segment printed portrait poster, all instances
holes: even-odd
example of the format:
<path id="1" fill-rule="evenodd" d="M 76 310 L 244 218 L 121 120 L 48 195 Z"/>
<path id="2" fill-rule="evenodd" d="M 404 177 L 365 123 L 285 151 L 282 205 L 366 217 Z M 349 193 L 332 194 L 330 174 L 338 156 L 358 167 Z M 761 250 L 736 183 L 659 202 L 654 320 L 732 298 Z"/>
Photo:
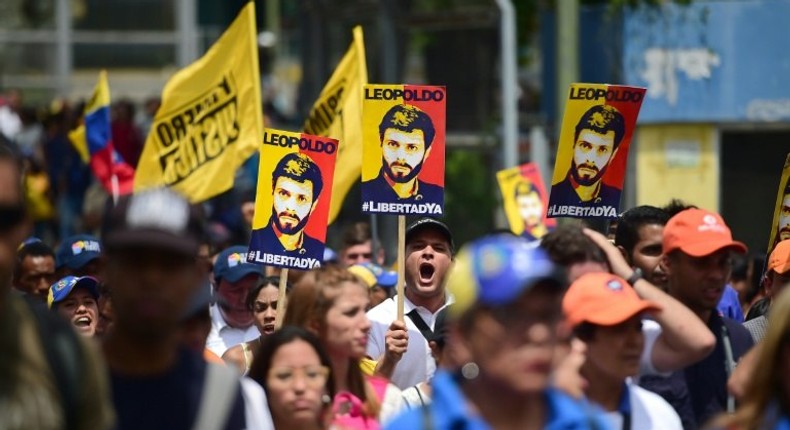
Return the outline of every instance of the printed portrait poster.
<path id="1" fill-rule="evenodd" d="M 363 103 L 363 158 L 361 194 L 362 192 L 362 212 L 406 215 L 444 215 L 445 131 L 446 101 L 446 89 L 442 86 L 392 85 L 377 85 L 369 84 L 364 86 Z"/>
<path id="2" fill-rule="evenodd" d="M 645 88 L 600 84 L 589 84 L 577 83 L 571 85 L 562 123 L 547 213 L 547 217 L 604 218 L 617 218 L 626 169 L 629 148 L 638 115 L 645 93 Z"/>
<path id="3" fill-rule="evenodd" d="M 790 239 L 790 154 L 788 154 L 784 164 L 779 185 L 769 240 L 767 254 L 771 252 L 779 241 Z"/>
<path id="4" fill-rule="evenodd" d="M 320 267 L 325 247 L 328 213 L 330 205 L 336 156 L 339 141 L 329 138 L 264 128 L 264 136 L 260 151 L 260 164 L 252 234 L 247 258 L 248 262 L 279 267 L 305 270 Z"/>
<path id="5" fill-rule="evenodd" d="M 538 167 L 535 163 L 528 163 L 497 172 L 497 178 L 503 198 L 504 211 L 506 215 L 512 232 L 516 235 L 521 236 L 530 241 L 541 239 L 544 235 L 556 227 L 556 220 L 546 218 L 547 202 L 547 194 Z"/>

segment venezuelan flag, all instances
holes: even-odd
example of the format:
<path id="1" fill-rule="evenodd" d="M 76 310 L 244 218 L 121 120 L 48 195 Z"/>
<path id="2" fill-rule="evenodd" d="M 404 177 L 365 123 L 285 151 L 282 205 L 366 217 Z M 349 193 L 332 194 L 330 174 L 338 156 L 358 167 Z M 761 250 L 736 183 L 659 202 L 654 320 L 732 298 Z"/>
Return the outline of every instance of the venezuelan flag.
<path id="1" fill-rule="evenodd" d="M 134 168 L 127 164 L 114 149 L 112 142 L 110 118 L 110 92 L 106 71 L 102 70 L 92 96 L 86 106 L 82 125 L 68 134 L 69 138 L 81 156 L 90 166 L 95 176 L 109 193 L 115 197 L 119 195 L 128 194 L 133 192 Z"/>

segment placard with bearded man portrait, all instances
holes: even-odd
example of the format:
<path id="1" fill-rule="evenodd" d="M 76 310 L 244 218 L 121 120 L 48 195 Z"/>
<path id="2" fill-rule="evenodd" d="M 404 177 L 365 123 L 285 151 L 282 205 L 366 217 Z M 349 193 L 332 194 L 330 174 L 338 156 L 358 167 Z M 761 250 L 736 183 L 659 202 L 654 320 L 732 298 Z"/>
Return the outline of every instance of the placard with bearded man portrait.
<path id="1" fill-rule="evenodd" d="M 306 269 L 320 267 L 324 254 L 328 215 L 338 143 L 336 139 L 270 129 L 265 129 L 260 152 L 260 164 L 252 234 L 247 258 L 249 262 L 285 268 Z"/>
<path id="2" fill-rule="evenodd" d="M 572 84 L 564 113 L 547 213 L 547 217 L 604 218 L 617 218 L 631 138 L 645 92 L 644 88 L 599 84 Z"/>
<path id="3" fill-rule="evenodd" d="M 405 215 L 443 215 L 444 199 L 444 161 L 446 94 L 445 87 L 401 85 L 366 85 L 363 94 L 363 128 L 362 211 L 366 213 L 383 213 Z"/>

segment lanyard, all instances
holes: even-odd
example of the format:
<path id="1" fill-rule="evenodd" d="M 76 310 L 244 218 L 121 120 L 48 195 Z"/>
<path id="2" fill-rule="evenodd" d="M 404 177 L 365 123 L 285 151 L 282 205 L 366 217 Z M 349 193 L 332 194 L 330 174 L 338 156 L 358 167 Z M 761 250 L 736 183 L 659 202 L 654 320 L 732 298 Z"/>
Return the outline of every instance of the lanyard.
<path id="1" fill-rule="evenodd" d="M 632 424 L 631 420 L 632 418 L 631 409 L 630 394 L 630 390 L 627 384 L 624 383 L 620 401 L 618 408 L 618 411 L 621 415 L 623 420 L 622 425 L 622 430 L 631 430 Z"/>
<path id="2" fill-rule="evenodd" d="M 724 321 L 722 321 L 722 338 L 725 355 L 725 368 L 728 381 L 734 370 L 735 364 L 733 351 L 728 329 Z M 729 413 L 734 413 L 735 409 L 735 398 L 728 392 L 726 410 Z"/>

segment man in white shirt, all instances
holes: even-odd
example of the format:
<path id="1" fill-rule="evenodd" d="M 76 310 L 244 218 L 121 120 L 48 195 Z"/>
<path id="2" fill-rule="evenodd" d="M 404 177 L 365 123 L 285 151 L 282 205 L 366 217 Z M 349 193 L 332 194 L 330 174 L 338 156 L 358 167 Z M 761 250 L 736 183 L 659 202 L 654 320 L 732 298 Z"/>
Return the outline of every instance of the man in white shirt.
<path id="1" fill-rule="evenodd" d="M 253 321 L 253 314 L 246 304 L 247 296 L 251 288 L 255 286 L 261 279 L 263 275 L 260 266 L 246 262 L 247 247 L 242 246 L 234 246 L 224 250 L 217 256 L 214 268 L 215 291 L 217 298 L 217 303 L 211 306 L 212 328 L 206 343 L 207 348 L 220 357 L 229 348 L 244 342 L 249 342 L 261 336 Z"/>
<path id="2" fill-rule="evenodd" d="M 440 311 L 453 302 L 453 298 L 445 291 L 445 278 L 453 258 L 454 246 L 451 232 L 445 224 L 433 218 L 421 218 L 407 227 L 405 241 L 406 252 L 405 267 L 405 279 L 404 322 L 397 321 L 397 296 L 380 304 L 369 311 L 367 315 L 371 322 L 367 350 L 369 357 L 379 360 L 377 372 L 389 377 L 392 383 L 402 389 L 430 379 L 435 371 L 435 363 L 426 339 L 423 333 L 430 334 Z"/>

